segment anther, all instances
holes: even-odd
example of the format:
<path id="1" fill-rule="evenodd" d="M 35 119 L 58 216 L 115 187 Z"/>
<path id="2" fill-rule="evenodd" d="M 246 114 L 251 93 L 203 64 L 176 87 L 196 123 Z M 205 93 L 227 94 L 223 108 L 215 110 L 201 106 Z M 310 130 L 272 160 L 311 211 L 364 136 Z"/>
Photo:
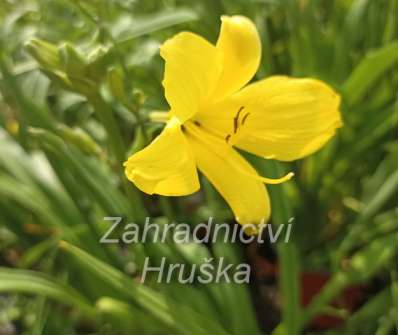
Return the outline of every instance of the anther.
<path id="1" fill-rule="evenodd" d="M 225 138 L 226 142 L 228 143 L 231 136 L 229 133 Z"/>
<path id="2" fill-rule="evenodd" d="M 236 115 L 233 120 L 234 132 L 235 133 L 237 132 L 238 126 L 239 117 L 241 112 L 244 108 L 244 106 L 241 106 L 238 111 Z"/>
<path id="3" fill-rule="evenodd" d="M 244 124 L 247 118 L 250 114 L 251 113 L 246 113 L 248 114 L 245 114 L 241 122 L 241 125 L 245 125 Z"/>
<path id="4" fill-rule="evenodd" d="M 234 134 L 236 134 L 238 126 L 238 121 L 235 117 L 233 120 L 233 125 L 234 129 L 233 130 Z"/>
<path id="5" fill-rule="evenodd" d="M 199 121 L 196 120 L 192 122 L 199 127 L 201 126 L 201 123 Z"/>

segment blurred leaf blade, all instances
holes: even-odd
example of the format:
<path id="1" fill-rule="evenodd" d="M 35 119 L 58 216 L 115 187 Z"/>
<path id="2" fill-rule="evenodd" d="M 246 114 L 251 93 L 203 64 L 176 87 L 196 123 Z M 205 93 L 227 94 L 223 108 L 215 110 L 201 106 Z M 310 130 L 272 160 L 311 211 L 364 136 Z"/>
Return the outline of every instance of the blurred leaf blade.
<path id="1" fill-rule="evenodd" d="M 21 270 L 4 268 L 0 268 L 0 292 L 18 292 L 32 294 L 39 294 L 50 297 L 64 303 L 72 304 L 79 308 L 83 312 L 92 317 L 95 316 L 95 311 L 92 305 L 76 291 L 70 287 L 64 284 L 58 282 L 54 279 L 41 273 L 25 270 Z"/>
<path id="2" fill-rule="evenodd" d="M 349 105 L 353 105 L 362 99 L 367 92 L 386 71 L 398 62 L 398 41 L 388 44 L 377 50 L 370 52 L 356 67 L 349 77 L 342 86 L 343 93 L 346 100 Z"/>
<path id="3" fill-rule="evenodd" d="M 113 35 L 118 44 L 127 44 L 136 38 L 153 32 L 159 30 L 179 24 L 197 20 L 198 18 L 197 14 L 193 11 L 189 9 L 180 9 L 176 10 L 167 10 L 148 17 L 139 18 L 135 20 L 128 17 L 123 17 L 119 23 L 113 26 Z"/>

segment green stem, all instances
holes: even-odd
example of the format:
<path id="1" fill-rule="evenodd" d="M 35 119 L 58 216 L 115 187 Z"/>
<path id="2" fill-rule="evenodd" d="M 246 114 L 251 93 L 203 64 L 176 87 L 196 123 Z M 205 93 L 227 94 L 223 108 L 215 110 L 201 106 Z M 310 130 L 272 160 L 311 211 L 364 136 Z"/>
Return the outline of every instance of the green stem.
<path id="1" fill-rule="evenodd" d="M 127 179 L 121 171 L 122 165 L 125 160 L 125 156 L 126 148 L 118 126 L 111 110 L 100 94 L 96 92 L 90 95 L 87 95 L 88 102 L 93 106 L 101 122 L 105 128 L 107 133 L 109 146 L 111 150 L 116 158 L 118 165 L 118 169 L 121 175 L 122 185 L 136 216 L 134 219 L 141 221 L 145 219 L 147 213 L 138 191 Z"/>
<path id="2" fill-rule="evenodd" d="M 300 293 L 299 284 L 299 273 L 298 254 L 296 245 L 291 241 L 288 243 L 280 243 L 278 246 L 278 251 L 281 275 L 280 283 L 283 296 L 283 322 L 287 331 L 287 334 L 300 334 L 300 320 L 299 291 Z"/>
<path id="3" fill-rule="evenodd" d="M 89 101 L 95 108 L 101 121 L 105 127 L 108 134 L 109 142 L 111 149 L 116 157 L 120 168 L 125 160 L 126 147 L 120 134 L 119 129 L 111 111 L 99 93 L 96 92 L 92 95 L 87 97 Z M 104 38 L 108 40 L 112 45 L 116 58 L 120 65 L 124 74 L 124 79 L 129 78 L 128 70 L 117 44 L 108 28 L 107 23 L 101 21 L 104 14 L 110 13 L 110 9 L 108 10 L 99 11 L 99 18 L 97 19 L 87 12 L 77 1 L 76 4 L 84 15 L 95 24 L 103 34 Z M 123 173 L 122 182 L 124 190 L 132 206 L 136 216 L 135 219 L 144 222 L 147 212 L 137 189 L 127 180 Z M 134 109 L 138 122 L 140 125 L 142 120 L 140 115 L 138 109 Z M 147 139 L 147 136 L 144 127 L 142 127 L 144 138 Z M 130 83 L 125 81 L 125 85 Z"/>
<path id="4" fill-rule="evenodd" d="M 176 215 L 172 205 L 171 199 L 168 197 L 164 196 L 160 196 L 159 198 L 159 202 L 160 208 L 161 208 L 163 213 L 167 218 L 169 221 L 170 222 L 171 222 L 176 219 Z"/>
<path id="5" fill-rule="evenodd" d="M 300 332 L 300 318 L 301 314 L 299 298 L 300 298 L 299 273 L 299 255 L 296 244 L 292 239 L 287 242 L 280 241 L 277 246 L 279 265 L 281 270 L 280 277 L 280 286 L 282 293 L 283 300 L 282 313 L 283 326 L 281 326 L 285 333 L 291 335 L 298 335 Z M 271 197 L 272 209 L 272 222 L 276 227 L 289 224 L 292 217 L 292 210 L 286 197 L 283 185 L 270 186 L 269 187 Z M 266 166 L 267 172 L 271 177 L 275 177 L 285 174 L 278 163 L 269 161 Z"/>
<path id="6" fill-rule="evenodd" d="M 122 138 L 117 124 L 112 112 L 105 101 L 98 92 L 91 95 L 87 95 L 88 102 L 93 106 L 101 122 L 105 128 L 108 136 L 109 145 L 118 162 L 118 163 L 122 164 L 125 159 L 125 145 Z"/>

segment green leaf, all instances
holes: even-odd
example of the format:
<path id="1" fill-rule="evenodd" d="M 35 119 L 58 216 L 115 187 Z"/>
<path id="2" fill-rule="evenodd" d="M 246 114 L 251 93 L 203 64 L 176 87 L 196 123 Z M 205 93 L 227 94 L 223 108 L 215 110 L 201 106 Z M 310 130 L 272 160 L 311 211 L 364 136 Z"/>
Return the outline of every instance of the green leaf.
<path id="1" fill-rule="evenodd" d="M 246 332 L 254 335 L 260 333 L 251 300 L 247 284 L 230 283 L 221 283 L 217 284 L 217 288 L 219 291 L 221 302 L 220 306 L 221 312 L 227 322 L 228 326 L 232 333 L 238 335 L 242 334 Z M 213 252 L 217 259 L 223 258 L 230 264 L 237 265 L 245 261 L 240 253 L 240 250 L 236 250 L 237 248 L 229 242 L 224 242 L 222 238 L 213 245 Z"/>
<path id="2" fill-rule="evenodd" d="M 61 242 L 60 247 L 66 252 L 72 256 L 82 267 L 114 288 L 122 293 L 136 304 L 151 314 L 160 321 L 182 334 L 192 334 L 205 335 L 209 333 L 217 335 L 227 335 L 223 329 L 218 324 L 194 311 L 187 305 L 177 304 L 168 297 L 142 284 L 137 283 L 134 279 L 113 268 L 80 249 L 72 245 L 65 242 Z"/>
<path id="3" fill-rule="evenodd" d="M 8 293 L 12 292 L 47 296 L 62 303 L 72 305 L 88 316 L 95 317 L 95 310 L 88 300 L 82 296 L 74 289 L 66 285 L 51 277 L 41 273 L 32 271 L 15 269 L 0 268 L 0 293 Z"/>
<path id="4" fill-rule="evenodd" d="M 28 268 L 32 266 L 36 263 L 42 258 L 44 254 L 54 247 L 57 243 L 58 239 L 53 237 L 45 240 L 35 245 L 29 249 L 24 252 L 26 253 L 24 253 L 19 261 L 19 266 L 23 268 Z"/>
<path id="5" fill-rule="evenodd" d="M 187 9 L 178 9 L 174 10 L 168 10 L 144 17 L 133 18 L 129 15 L 121 18 L 117 24 L 112 27 L 112 34 L 117 42 L 121 44 L 126 44 L 138 37 L 159 30 L 179 24 L 195 20 L 199 17 L 197 15 L 194 11 Z"/>
<path id="6" fill-rule="evenodd" d="M 47 148 L 63 161 L 70 171 L 74 171 L 75 175 L 78 176 L 79 180 L 87 187 L 87 191 L 91 193 L 92 197 L 99 203 L 107 214 L 108 215 L 115 215 L 122 216 L 127 214 L 128 212 L 127 206 L 123 197 L 118 191 L 103 174 L 98 167 L 101 163 L 91 160 L 85 156 L 75 148 L 67 146 L 63 140 L 54 134 L 41 129 L 31 129 L 30 134 L 39 140 L 40 145 L 44 148 Z"/>
<path id="7" fill-rule="evenodd" d="M 388 307 L 391 303 L 390 293 L 388 289 L 385 289 L 370 299 L 357 311 L 346 321 L 342 330 L 339 330 L 338 334 L 351 334 L 355 332 L 355 330 L 360 329 L 362 325 L 370 320 L 375 320 L 382 315 L 388 312 Z"/>
<path id="8" fill-rule="evenodd" d="M 303 318 L 305 324 L 322 312 L 325 307 L 327 307 L 331 300 L 336 297 L 344 289 L 350 285 L 366 281 L 376 274 L 382 267 L 390 264 L 398 252 L 398 233 L 394 233 L 371 242 L 370 244 L 353 255 L 346 270 L 342 270 L 337 272 L 322 289 L 318 295 L 312 300 L 309 306 L 305 309 Z"/>
<path id="9" fill-rule="evenodd" d="M 380 224 L 380 222 L 374 224 L 378 226 L 373 228 L 369 221 L 373 218 L 394 195 L 398 193 L 398 170 L 396 170 L 396 166 L 398 157 L 396 153 L 392 153 L 384 159 L 373 176 L 369 179 L 365 185 L 365 189 L 362 208 L 363 208 L 357 217 L 355 222 L 351 225 L 350 230 L 337 250 L 334 256 L 337 263 L 355 246 L 359 243 L 365 241 L 385 229 L 391 229 L 391 223 Z M 393 218 L 394 216 L 394 212 L 392 212 Z M 394 227 L 394 222 L 392 226 Z"/>
<path id="10" fill-rule="evenodd" d="M 156 322 L 152 317 L 145 312 L 134 306 L 113 298 L 107 297 L 101 297 L 96 303 L 96 307 L 102 318 L 112 323 L 113 327 L 122 330 L 127 333 L 139 333 L 148 332 L 156 328 L 157 332 L 166 331 L 164 324 Z"/>
<path id="11" fill-rule="evenodd" d="M 398 41 L 386 45 L 379 49 L 368 53 L 365 57 L 354 70 L 342 86 L 342 91 L 346 101 L 350 106 L 354 105 L 360 101 L 374 84 L 383 76 L 385 72 L 398 62 Z"/>

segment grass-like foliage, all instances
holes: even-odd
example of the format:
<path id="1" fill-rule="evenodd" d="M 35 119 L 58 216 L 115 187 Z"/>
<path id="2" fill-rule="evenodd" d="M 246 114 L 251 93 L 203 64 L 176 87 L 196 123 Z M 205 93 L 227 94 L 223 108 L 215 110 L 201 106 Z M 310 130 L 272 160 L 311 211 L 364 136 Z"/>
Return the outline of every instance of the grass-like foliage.
<path id="1" fill-rule="evenodd" d="M 48 335 L 97 334 L 105 335 L 158 334 L 215 335 L 270 334 L 398 334 L 398 54 L 398 0 L 239 0 L 167 1 L 109 0 L 2 0 L 0 7 L 0 334 Z M 161 130 L 160 125 L 149 121 L 149 112 L 168 109 L 161 83 L 164 65 L 159 55 L 159 44 L 180 31 L 189 30 L 215 43 L 222 14 L 243 14 L 254 21 L 262 38 L 262 60 L 256 79 L 276 74 L 316 78 L 326 82 L 341 94 L 344 125 L 324 148 L 312 156 L 289 164 L 247 157 L 262 175 L 276 177 L 293 170 L 296 177 L 282 185 L 269 186 L 273 211 L 270 223 L 275 228 L 294 219 L 290 243 L 244 245 L 219 241 L 209 245 L 194 243 L 177 244 L 171 239 L 164 243 L 100 244 L 99 240 L 110 226 L 104 217 L 121 216 L 125 222 L 143 223 L 146 216 L 162 227 L 166 222 L 184 222 L 193 226 L 213 216 L 216 222 L 236 224 L 228 207 L 210 183 L 202 179 L 202 189 L 192 196 L 171 198 L 145 195 L 125 178 L 122 164 L 130 154 L 144 148 Z M 253 270 L 249 285 L 233 283 L 199 284 L 157 283 L 155 276 L 149 276 L 143 285 L 139 279 L 147 256 L 156 267 L 165 256 L 168 262 L 192 265 L 224 258 L 233 263 L 249 262 Z M 120 237 L 125 230 L 120 226 L 111 236 Z"/>

